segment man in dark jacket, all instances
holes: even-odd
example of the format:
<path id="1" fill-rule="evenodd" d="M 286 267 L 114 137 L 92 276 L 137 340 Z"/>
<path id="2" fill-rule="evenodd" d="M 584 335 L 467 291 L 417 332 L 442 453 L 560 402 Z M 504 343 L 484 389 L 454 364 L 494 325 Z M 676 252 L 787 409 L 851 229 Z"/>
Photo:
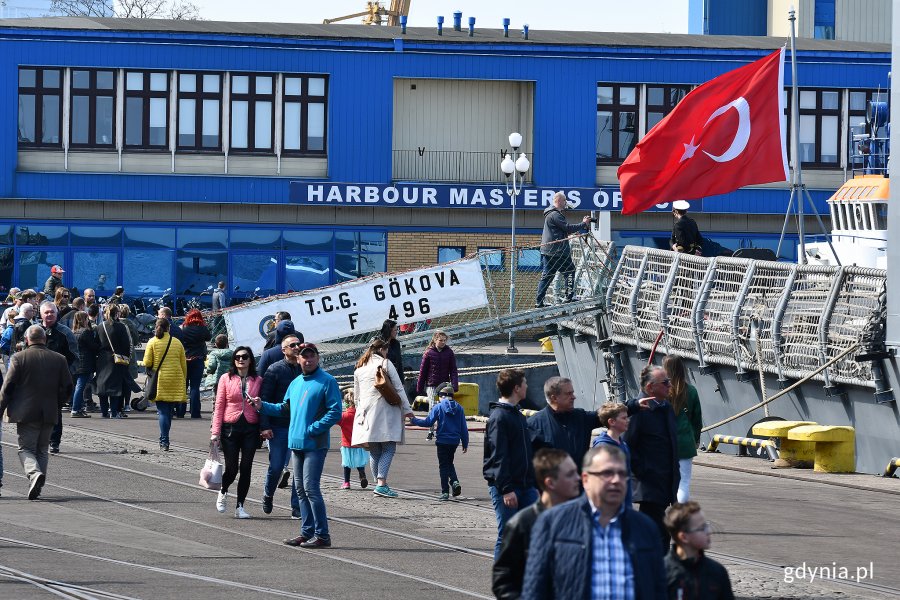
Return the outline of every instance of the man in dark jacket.
<path id="1" fill-rule="evenodd" d="M 538 517 L 544 510 L 563 503 L 580 495 L 580 476 L 573 460 L 564 450 L 546 448 L 536 451 L 533 462 L 536 482 L 541 492 L 540 500 L 515 514 L 505 526 L 500 553 L 493 567 L 492 590 L 499 600 L 512 600 L 520 598 L 532 529 Z"/>
<path id="2" fill-rule="evenodd" d="M 575 269 L 571 256 L 569 244 L 563 241 L 570 235 L 577 232 L 586 232 L 590 217 L 585 215 L 581 223 L 569 225 L 563 213 L 567 208 L 566 196 L 561 191 L 554 195 L 551 206 L 544 210 L 545 218 L 541 242 L 541 260 L 542 274 L 538 285 L 535 303 L 536 307 L 543 306 L 545 295 L 556 273 L 561 272 L 565 278 L 566 288 L 566 300 L 571 302 L 574 292 L 574 275 Z"/>
<path id="3" fill-rule="evenodd" d="M 648 408 L 635 413 L 630 420 L 628 429 L 623 438 L 631 450 L 631 467 L 633 478 L 633 498 L 640 506 L 640 512 L 647 515 L 657 524 L 664 551 L 669 548 L 669 535 L 663 523 L 666 508 L 676 500 L 680 476 L 677 449 L 677 427 L 673 410 L 667 400 L 670 382 L 665 370 L 657 366 L 648 366 L 641 372 L 641 388 L 649 403 Z"/>
<path id="4" fill-rule="evenodd" d="M 290 457 L 288 442 L 288 434 L 290 423 L 290 416 L 272 416 L 260 413 L 260 432 L 262 437 L 269 440 L 269 465 L 264 486 L 263 501 L 263 511 L 267 514 L 271 513 L 273 505 L 273 497 L 276 487 L 286 487 L 290 472 L 287 467 Z M 260 396 L 263 401 L 275 404 L 281 403 L 285 398 L 286 392 L 292 381 L 303 373 L 298 362 L 301 342 L 296 335 L 287 335 L 281 342 L 280 350 L 284 358 L 274 363 L 265 370 Z M 299 517 L 300 507 L 295 484 L 291 482 L 291 505 L 295 516 Z"/>
<path id="5" fill-rule="evenodd" d="M 47 299 L 52 300 L 55 298 L 56 289 L 62 285 L 62 276 L 65 271 L 58 265 L 53 265 L 51 268 L 50 275 L 45 283 L 43 291 Z"/>
<path id="6" fill-rule="evenodd" d="M 547 510 L 539 516 L 532 532 L 523 588 L 522 598 L 530 600 L 588 600 L 593 597 L 665 600 L 666 596 L 666 579 L 658 534 L 652 521 L 623 503 L 628 472 L 623 451 L 613 446 L 604 444 L 590 449 L 583 459 L 584 469 L 581 476 L 585 494 L 578 498 Z"/>
<path id="7" fill-rule="evenodd" d="M 296 337 L 298 342 L 303 343 L 304 339 L 302 333 L 296 331 L 293 322 L 289 320 L 283 320 L 278 323 L 275 330 L 275 345 L 262 353 L 257 368 L 257 372 L 260 376 L 264 376 L 268 367 L 283 358 L 282 342 L 288 336 Z"/>
<path id="8" fill-rule="evenodd" d="M 601 426 L 600 420 L 596 412 L 573 407 L 576 397 L 571 379 L 559 377 L 551 377 L 544 383 L 544 394 L 548 405 L 527 419 L 532 446 L 535 451 L 542 448 L 558 448 L 567 452 L 575 461 L 580 472 L 581 467 L 580 462 L 590 445 L 592 430 Z"/>
<path id="9" fill-rule="evenodd" d="M 54 302 L 45 301 L 40 306 L 40 314 L 41 322 L 46 334 L 46 347 L 61 355 L 65 358 L 70 369 L 76 361 L 78 354 L 77 340 L 71 330 L 57 321 L 58 309 Z M 49 448 L 51 453 L 55 454 L 59 452 L 62 435 L 62 413 L 60 407 L 60 413 L 51 435 Z"/>
<path id="10" fill-rule="evenodd" d="M 264 351 L 278 345 L 275 340 L 277 325 L 283 321 L 290 321 L 291 317 L 290 313 L 286 311 L 277 311 L 274 316 L 271 327 L 272 327 L 271 331 L 268 333 L 266 342 L 264 346 Z"/>
<path id="11" fill-rule="evenodd" d="M 29 481 L 29 500 L 38 499 L 45 481 L 49 457 L 48 451 L 51 433 L 60 413 L 63 402 L 71 398 L 73 386 L 68 364 L 62 356 L 46 347 L 47 336 L 42 326 L 33 324 L 26 332 L 27 349 L 12 356 L 7 374 L 0 392 L 0 418 L 7 410 L 10 422 L 17 423 L 19 456 Z"/>
<path id="12" fill-rule="evenodd" d="M 172 337 L 180 341 L 183 341 L 183 332 L 180 326 L 176 325 L 173 321 L 173 314 L 171 308 L 164 306 L 159 308 L 157 318 L 160 319 L 165 319 L 169 322 L 170 328 L 169 332 Z"/>
<path id="13" fill-rule="evenodd" d="M 703 241 L 696 222 L 686 214 L 690 206 L 689 203 L 683 200 L 678 200 L 673 203 L 673 214 L 675 221 L 670 241 L 671 249 L 677 252 L 698 255 L 702 255 L 702 249 Z"/>
<path id="14" fill-rule="evenodd" d="M 525 417 L 519 411 L 518 404 L 526 397 L 527 385 L 524 371 L 519 369 L 504 369 L 498 374 L 497 385 L 501 397 L 499 401 L 490 403 L 491 412 L 485 430 L 483 474 L 487 481 L 498 525 L 498 533 L 494 552 L 495 560 L 499 554 L 505 524 L 517 511 L 530 505 L 537 500 L 532 462 L 532 450 Z"/>

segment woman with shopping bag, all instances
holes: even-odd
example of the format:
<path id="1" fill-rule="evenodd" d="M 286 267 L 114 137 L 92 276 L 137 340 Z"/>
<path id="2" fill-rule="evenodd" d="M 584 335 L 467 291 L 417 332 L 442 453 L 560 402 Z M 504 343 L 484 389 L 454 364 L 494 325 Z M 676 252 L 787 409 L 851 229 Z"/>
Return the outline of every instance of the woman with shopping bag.
<path id="1" fill-rule="evenodd" d="M 218 382 L 214 414 L 211 429 L 211 441 L 221 443 L 225 461 L 225 470 L 216 504 L 218 512 L 225 513 L 229 487 L 239 475 L 235 518 L 245 519 L 251 516 L 244 510 L 244 503 L 250 487 L 251 468 L 260 437 L 259 415 L 251 402 L 259 400 L 262 378 L 257 375 L 252 350 L 245 346 L 239 346 L 234 351 L 229 372 L 223 375 Z"/>

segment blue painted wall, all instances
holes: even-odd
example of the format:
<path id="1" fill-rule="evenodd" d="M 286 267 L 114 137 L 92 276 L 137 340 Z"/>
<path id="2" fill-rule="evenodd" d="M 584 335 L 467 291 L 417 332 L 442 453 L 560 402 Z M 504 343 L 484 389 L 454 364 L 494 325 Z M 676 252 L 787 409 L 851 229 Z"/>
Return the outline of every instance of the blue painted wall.
<path id="1" fill-rule="evenodd" d="M 689 34 L 765 36 L 767 31 L 767 0 L 689 0 Z"/>
<path id="2" fill-rule="evenodd" d="M 534 81 L 534 154 L 542 157 L 534 176 L 538 186 L 595 187 L 596 82 L 700 83 L 769 53 L 765 51 L 682 48 L 639 48 L 505 44 L 437 44 L 405 40 L 399 53 L 391 41 L 329 40 L 296 40 L 189 34 L 0 30 L 0 160 L 0 197 L 17 198 L 138 200 L 147 201 L 227 201 L 288 203 L 290 179 L 274 177 L 44 173 L 16 173 L 17 68 L 21 65 L 329 73 L 328 140 L 328 171 L 333 182 L 388 183 L 391 178 L 392 82 L 395 77 L 507 79 Z M 890 65 L 890 54 L 818 52 L 800 53 L 801 86 L 872 88 L 885 81 Z M 722 201 L 722 212 L 782 212 L 786 202 L 778 195 L 746 190 L 740 195 L 754 198 L 738 207 Z"/>

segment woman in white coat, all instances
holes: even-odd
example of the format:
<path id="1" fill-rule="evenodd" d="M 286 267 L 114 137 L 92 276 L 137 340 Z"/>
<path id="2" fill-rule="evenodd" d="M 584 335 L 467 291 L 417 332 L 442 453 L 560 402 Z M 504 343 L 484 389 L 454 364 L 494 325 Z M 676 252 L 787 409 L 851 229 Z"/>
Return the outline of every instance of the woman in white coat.
<path id="1" fill-rule="evenodd" d="M 396 444 L 404 442 L 404 423 L 406 415 L 412 415 L 412 411 L 404 390 L 402 382 L 393 364 L 387 359 L 388 345 L 377 337 L 370 344 L 357 363 L 354 373 L 354 393 L 357 407 L 352 434 L 352 443 L 353 447 L 366 446 L 370 453 L 370 464 L 373 474 L 377 479 L 377 485 L 373 491 L 375 495 L 391 498 L 395 498 L 399 495 L 387 485 L 388 472 L 396 450 Z M 390 405 L 375 387 L 376 374 L 379 367 L 383 368 L 401 399 L 401 403 L 398 407 Z"/>

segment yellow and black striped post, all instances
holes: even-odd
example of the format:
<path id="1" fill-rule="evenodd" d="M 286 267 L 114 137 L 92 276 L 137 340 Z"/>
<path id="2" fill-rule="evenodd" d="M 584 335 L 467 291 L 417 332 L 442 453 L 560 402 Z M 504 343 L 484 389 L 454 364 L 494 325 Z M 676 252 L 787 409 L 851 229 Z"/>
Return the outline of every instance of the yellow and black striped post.
<path id="1" fill-rule="evenodd" d="M 895 457 L 890 460 L 884 472 L 883 477 L 893 477 L 898 468 L 900 468 L 900 457 Z"/>
<path id="2" fill-rule="evenodd" d="M 770 460 L 773 461 L 778 459 L 777 449 L 772 441 L 768 440 L 715 434 L 706 452 L 716 452 L 719 444 L 731 444 L 741 446 L 747 448 L 765 448 Z"/>

